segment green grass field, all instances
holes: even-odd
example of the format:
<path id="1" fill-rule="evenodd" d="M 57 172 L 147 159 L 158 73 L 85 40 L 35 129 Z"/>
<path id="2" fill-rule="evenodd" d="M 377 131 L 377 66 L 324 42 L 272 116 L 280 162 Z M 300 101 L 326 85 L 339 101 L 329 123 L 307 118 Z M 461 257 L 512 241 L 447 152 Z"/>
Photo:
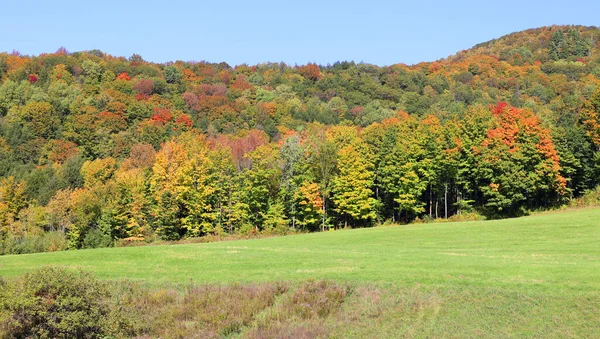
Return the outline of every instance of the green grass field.
<path id="1" fill-rule="evenodd" d="M 124 279 L 140 281 L 150 286 L 196 283 L 270 282 L 277 281 L 301 282 L 311 279 L 328 279 L 351 284 L 364 291 L 344 304 L 346 315 L 352 309 L 369 309 L 380 307 L 376 323 L 358 314 L 352 326 L 338 326 L 339 319 L 330 320 L 334 336 L 375 336 L 460 337 L 488 336 L 507 337 L 600 337 L 600 208 L 546 213 L 524 218 L 478 222 L 422 224 L 327 232 L 274 238 L 199 244 L 118 248 L 59 252 L 0 257 L 0 276 L 9 278 L 44 265 L 56 265 L 90 270 L 100 278 L 114 280 Z M 373 302 L 365 291 L 386 291 Z"/>

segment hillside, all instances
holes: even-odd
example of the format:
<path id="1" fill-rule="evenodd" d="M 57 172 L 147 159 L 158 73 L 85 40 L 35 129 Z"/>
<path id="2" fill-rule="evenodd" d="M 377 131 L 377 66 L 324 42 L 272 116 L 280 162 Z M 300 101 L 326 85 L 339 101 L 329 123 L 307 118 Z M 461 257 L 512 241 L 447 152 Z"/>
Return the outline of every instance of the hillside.
<path id="1" fill-rule="evenodd" d="M 597 311 L 600 306 L 600 230 L 597 221 L 600 216 L 600 208 L 547 213 L 528 217 L 494 221 L 426 224 L 337 231 L 264 239 L 190 245 L 156 246 L 69 251 L 0 257 L 0 276 L 10 279 L 46 264 L 89 271 L 104 279 L 138 281 L 150 290 L 138 291 L 135 286 L 119 283 L 111 289 L 120 303 L 117 309 L 124 307 L 129 313 L 123 319 L 133 318 L 140 334 L 169 337 L 215 332 L 206 336 L 220 336 L 248 316 L 233 332 L 251 338 L 286 334 L 309 337 L 399 337 L 470 337 L 478 335 L 489 337 L 594 337 L 600 322 Z M 262 307 L 258 303 L 267 300 Z"/>
<path id="2" fill-rule="evenodd" d="M 600 216 L 600 208 L 574 211 L 546 213 L 535 216 L 495 221 L 425 224 L 327 232 L 265 239 L 229 241 L 216 243 L 84 250 L 0 257 L 0 275 L 6 277 L 14 276 L 44 265 L 53 265 L 90 270 L 102 278 L 116 280 L 121 279 L 140 280 L 152 285 L 159 285 L 166 282 L 183 284 L 190 280 L 199 283 L 261 282 L 265 281 L 323 279 L 409 286 L 416 284 L 447 288 L 462 286 L 517 289 L 530 289 L 550 293 L 591 293 L 600 290 L 599 268 L 600 250 L 596 245 L 600 239 L 600 229 L 595 222 Z"/>
<path id="3" fill-rule="evenodd" d="M 542 27 L 508 34 L 499 38 L 478 44 L 471 49 L 462 51 L 448 58 L 453 61 L 458 57 L 482 55 L 494 56 L 511 63 L 518 62 L 517 59 L 521 58 L 523 63 L 539 61 L 543 63 L 552 60 L 560 59 L 561 55 L 551 55 L 551 50 L 555 47 L 562 48 L 552 39 L 555 32 L 560 30 L 568 34 L 569 30 L 574 30 L 584 41 L 587 40 L 589 48 L 587 52 L 580 55 L 570 55 L 573 57 L 582 57 L 591 56 L 597 53 L 598 46 L 596 42 L 598 38 L 599 31 L 598 27 L 572 26 L 556 26 Z M 577 49 L 577 43 L 575 42 L 573 49 Z M 567 45 L 566 40 L 563 45 Z"/>
<path id="4" fill-rule="evenodd" d="M 36 56 L 24 56 L 16 52 L 0 54 L 0 250 L 4 254 L 113 246 L 117 242 L 172 240 L 210 235 L 265 233 L 273 235 L 375 225 L 386 221 L 406 223 L 419 219 L 451 218 L 502 218 L 560 206 L 596 188 L 600 176 L 598 163 L 600 144 L 600 59 L 597 27 L 553 26 L 510 34 L 439 61 L 414 65 L 377 66 L 344 61 L 329 65 L 269 63 L 250 66 L 178 61 L 164 64 L 147 63 L 140 55 L 117 57 L 98 51 L 70 52 L 64 49 Z"/>

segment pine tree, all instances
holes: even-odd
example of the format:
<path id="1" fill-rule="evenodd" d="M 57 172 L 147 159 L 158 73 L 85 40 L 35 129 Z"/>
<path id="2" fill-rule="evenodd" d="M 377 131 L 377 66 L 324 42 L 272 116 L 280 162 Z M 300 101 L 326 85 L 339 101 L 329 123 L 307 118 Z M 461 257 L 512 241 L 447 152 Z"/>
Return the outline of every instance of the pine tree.
<path id="1" fill-rule="evenodd" d="M 565 41 L 565 37 L 563 32 L 561 29 L 557 29 L 552 35 L 550 39 L 549 55 L 550 59 L 554 60 L 558 60 L 562 58 L 562 52 L 564 45 Z"/>

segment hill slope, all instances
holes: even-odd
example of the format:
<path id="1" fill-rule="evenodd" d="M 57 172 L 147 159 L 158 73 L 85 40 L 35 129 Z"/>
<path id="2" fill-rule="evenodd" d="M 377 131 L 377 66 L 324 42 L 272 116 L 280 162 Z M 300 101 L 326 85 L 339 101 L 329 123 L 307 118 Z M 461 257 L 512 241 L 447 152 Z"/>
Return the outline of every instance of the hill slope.
<path id="1" fill-rule="evenodd" d="M 370 282 L 406 286 L 422 284 L 447 288 L 459 286 L 500 287 L 566 293 L 587 293 L 600 291 L 600 228 L 596 222 L 600 217 L 600 208 L 567 212 L 550 213 L 529 217 L 497 221 L 429 224 L 329 232 L 276 238 L 187 245 L 154 246 L 85 250 L 0 257 L 0 276 L 13 276 L 43 265 L 56 265 L 87 269 L 106 279 L 133 279 L 155 284 L 165 282 L 184 283 L 188 281 L 221 283 L 263 281 L 320 279 L 325 278 L 343 281 Z"/>
<path id="2" fill-rule="evenodd" d="M 539 61 L 544 62 L 550 60 L 549 50 L 552 48 L 552 35 L 558 30 L 565 32 L 572 30 L 578 31 L 580 36 L 589 41 L 592 48 L 587 55 L 583 55 L 579 57 L 597 54 L 598 50 L 596 43 L 600 37 L 600 31 L 598 27 L 592 26 L 588 27 L 579 25 L 563 26 L 555 25 L 530 29 L 505 35 L 499 38 L 480 43 L 470 49 L 462 51 L 446 59 L 454 61 L 459 57 L 478 55 L 490 55 L 498 57 L 505 60 L 510 61 L 515 53 L 520 54 L 519 57 L 534 58 Z"/>
<path id="3" fill-rule="evenodd" d="M 202 314 L 193 317 L 185 305 L 192 300 L 202 300 L 204 290 L 208 301 L 215 292 L 223 293 L 217 300 L 229 299 L 228 304 L 213 310 L 213 301 L 202 302 L 204 312 L 219 312 L 248 304 L 246 292 L 236 297 L 237 290 L 250 291 L 273 288 L 273 281 L 285 280 L 291 291 L 277 299 L 275 305 L 251 315 L 245 326 L 237 328 L 242 337 L 262 337 L 285 333 L 301 333 L 305 336 L 364 337 L 542 337 L 546 338 L 595 337 L 600 323 L 600 245 L 599 208 L 574 211 L 549 213 L 523 218 L 498 221 L 428 224 L 328 232 L 276 238 L 203 244 L 99 249 L 0 257 L 0 276 L 7 278 L 48 264 L 90 270 L 104 279 L 132 279 L 152 286 L 149 292 L 138 292 L 127 285 L 115 288 L 116 294 L 138 306 L 134 310 L 142 315 L 144 331 L 167 337 L 176 331 L 190 335 L 195 327 L 206 328 Z M 326 307 L 327 315 L 317 318 L 292 316 L 317 307 Z M 349 284 L 340 304 L 329 304 L 341 289 L 335 284 Z M 212 287 L 188 288 L 194 283 L 208 282 L 229 286 L 222 289 Z M 183 291 L 170 289 L 173 283 L 185 286 L 185 297 L 176 297 Z M 311 283 L 306 280 L 331 278 L 334 283 Z M 187 315 L 178 320 L 172 318 L 178 308 Z"/>

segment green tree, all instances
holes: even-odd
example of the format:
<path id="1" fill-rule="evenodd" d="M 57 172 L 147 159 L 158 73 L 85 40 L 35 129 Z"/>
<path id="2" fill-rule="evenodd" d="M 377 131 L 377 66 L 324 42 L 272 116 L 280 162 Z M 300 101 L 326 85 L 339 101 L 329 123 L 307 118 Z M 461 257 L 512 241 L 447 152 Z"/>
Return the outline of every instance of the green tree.
<path id="1" fill-rule="evenodd" d="M 249 153 L 245 156 L 249 159 L 251 165 L 241 173 L 242 187 L 240 191 L 243 203 L 247 206 L 249 214 L 249 220 L 257 232 L 264 227 L 264 217 L 268 210 L 271 203 L 275 200 L 278 189 L 278 185 L 281 175 L 280 168 L 278 167 L 279 159 L 278 151 L 272 145 L 264 145 Z"/>
<path id="2" fill-rule="evenodd" d="M 231 154 L 231 150 L 227 148 L 218 148 L 209 153 L 209 169 L 210 181 L 215 190 L 211 197 L 212 204 L 216 214 L 214 222 L 217 230 L 225 230 L 232 234 L 234 230 L 234 220 L 233 216 L 235 203 L 234 198 L 236 194 L 237 184 L 237 177 L 238 173 L 235 167 Z"/>
<path id="3" fill-rule="evenodd" d="M 22 108 L 19 114 L 19 116 L 25 127 L 27 127 L 33 134 L 35 136 L 49 139 L 55 136 L 59 125 L 60 125 L 60 120 L 58 115 L 51 104 L 47 102 L 34 102 L 29 103 Z"/>
<path id="4" fill-rule="evenodd" d="M 328 138 L 325 132 L 321 130 L 314 135 L 311 135 L 307 149 L 307 159 L 306 164 L 309 168 L 319 187 L 323 202 L 323 209 L 321 230 L 324 231 L 327 219 L 327 206 L 331 190 L 331 183 L 337 171 L 337 151 L 336 144 Z"/>
<path id="5" fill-rule="evenodd" d="M 549 55 L 550 59 L 553 60 L 558 60 L 563 57 L 562 56 L 562 52 L 565 42 L 565 37 L 563 32 L 561 29 L 557 29 L 552 35 L 550 40 Z"/>
<path id="6" fill-rule="evenodd" d="M 300 137 L 296 134 L 285 139 L 280 151 L 281 158 L 282 162 L 281 166 L 282 170 L 280 189 L 280 194 L 286 213 L 290 216 L 292 228 L 296 228 L 297 211 L 298 207 L 297 202 L 295 198 L 298 191 L 298 178 L 303 177 L 302 168 L 303 149 L 300 143 Z"/>
<path id="7" fill-rule="evenodd" d="M 388 124 L 386 133 L 383 142 L 384 151 L 381 162 L 380 169 L 381 185 L 385 193 L 391 200 L 392 210 L 398 212 L 400 219 L 409 220 L 424 211 L 421 196 L 428 183 L 419 176 L 419 172 L 422 167 L 419 162 L 423 155 L 423 150 L 418 139 L 418 134 L 413 132 L 418 128 L 417 122 L 414 118 L 410 118 L 404 114 L 400 119 L 391 120 Z"/>

